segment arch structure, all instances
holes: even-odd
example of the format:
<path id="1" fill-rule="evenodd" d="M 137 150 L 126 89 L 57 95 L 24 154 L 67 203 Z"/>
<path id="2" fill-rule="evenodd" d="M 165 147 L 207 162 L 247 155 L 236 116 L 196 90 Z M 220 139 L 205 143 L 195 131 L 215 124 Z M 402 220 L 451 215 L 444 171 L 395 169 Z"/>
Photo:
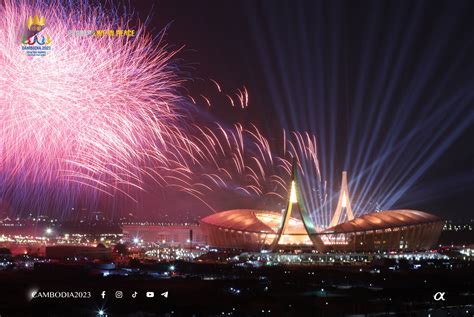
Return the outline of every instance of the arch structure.
<path id="1" fill-rule="evenodd" d="M 315 247 L 319 250 L 323 251 L 324 245 L 319 236 L 315 226 L 311 218 L 309 213 L 305 207 L 302 195 L 300 191 L 298 179 L 298 165 L 296 161 L 293 161 L 292 172 L 290 183 L 290 187 L 287 206 L 283 214 L 281 224 L 278 230 L 275 238 L 271 246 L 271 250 L 274 251 L 281 248 L 285 248 L 297 245 L 299 247 L 304 246 Z M 296 220 L 303 222 L 303 227 L 298 230 L 291 230 L 296 226 L 291 226 L 291 222 Z"/>
<path id="2" fill-rule="evenodd" d="M 347 181 L 347 172 L 343 170 L 342 177 L 341 188 L 337 206 L 335 212 L 331 221 L 329 227 L 334 227 L 342 222 L 341 215 L 344 210 L 347 215 L 347 221 L 350 221 L 354 219 L 354 217 L 351 206 L 349 193 Z"/>

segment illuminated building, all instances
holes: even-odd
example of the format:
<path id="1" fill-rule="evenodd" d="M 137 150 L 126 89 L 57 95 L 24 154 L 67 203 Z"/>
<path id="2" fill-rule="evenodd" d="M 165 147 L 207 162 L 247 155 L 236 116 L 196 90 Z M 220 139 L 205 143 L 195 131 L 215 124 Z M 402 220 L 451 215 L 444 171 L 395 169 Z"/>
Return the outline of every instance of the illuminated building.
<path id="1" fill-rule="evenodd" d="M 206 244 L 206 237 L 202 234 L 199 226 L 195 224 L 161 224 L 139 223 L 122 225 L 123 231 L 123 237 L 125 241 L 129 241 L 135 244 L 140 243 L 157 243 L 163 245 L 178 247 L 190 247 L 191 245 Z"/>
<path id="2" fill-rule="evenodd" d="M 301 249 L 312 249 L 320 252 L 337 251 L 349 252 L 358 251 L 406 251 L 425 250 L 435 247 L 444 225 L 444 221 L 436 216 L 424 212 L 413 210 L 388 210 L 366 214 L 354 219 L 351 207 L 346 172 L 343 173 L 339 200 L 329 227 L 323 230 L 317 230 L 304 206 L 298 193 L 297 171 L 294 166 L 287 207 L 283 213 L 259 210 L 241 209 L 225 211 L 208 216 L 201 220 L 201 226 L 203 233 L 207 235 L 208 241 L 211 246 L 222 248 L 232 248 L 256 251 L 261 250 Z M 347 221 L 339 223 L 344 211 L 347 215 Z"/>

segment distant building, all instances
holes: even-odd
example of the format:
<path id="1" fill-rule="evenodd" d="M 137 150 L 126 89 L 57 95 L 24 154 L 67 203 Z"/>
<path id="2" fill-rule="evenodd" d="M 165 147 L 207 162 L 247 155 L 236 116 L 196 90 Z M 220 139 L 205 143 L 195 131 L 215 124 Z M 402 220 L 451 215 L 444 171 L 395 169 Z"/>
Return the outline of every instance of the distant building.
<path id="1" fill-rule="evenodd" d="M 194 245 L 206 244 L 207 240 L 199 225 L 195 224 L 151 224 L 146 223 L 142 224 L 123 224 L 122 227 L 124 240 L 133 243 L 153 243 L 179 247 L 188 247 Z"/>
<path id="2" fill-rule="evenodd" d="M 46 257 L 52 259 L 57 259 L 61 260 L 75 258 L 86 258 L 90 260 L 98 259 L 101 260 L 107 260 L 112 258 L 112 249 L 106 247 L 102 244 L 98 244 L 96 247 L 84 246 L 74 246 L 70 245 L 62 246 L 64 245 L 47 246 L 45 252 Z"/>

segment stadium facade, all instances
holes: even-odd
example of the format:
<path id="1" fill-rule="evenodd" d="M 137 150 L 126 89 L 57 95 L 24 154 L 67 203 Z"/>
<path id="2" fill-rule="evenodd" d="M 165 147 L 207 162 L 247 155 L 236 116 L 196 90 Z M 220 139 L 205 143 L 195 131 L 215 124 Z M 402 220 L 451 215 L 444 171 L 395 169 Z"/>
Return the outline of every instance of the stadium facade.
<path id="1" fill-rule="evenodd" d="M 323 230 L 317 230 L 303 204 L 297 189 L 298 184 L 296 164 L 294 164 L 287 207 L 283 213 L 274 211 L 243 209 L 230 210 L 217 213 L 206 217 L 201 220 L 201 229 L 206 236 L 210 245 L 220 248 L 232 248 L 252 251 L 267 250 L 275 251 L 280 250 L 300 249 L 304 250 L 311 249 L 320 252 L 340 251 L 345 252 L 409 251 L 427 250 L 432 248 L 436 245 L 445 222 L 438 217 L 421 211 L 413 210 L 387 210 L 365 214 L 357 218 L 353 216 L 347 182 L 347 173 L 343 173 L 341 188 L 338 203 L 329 227 Z M 347 221 L 341 222 L 343 212 L 347 215 Z"/>

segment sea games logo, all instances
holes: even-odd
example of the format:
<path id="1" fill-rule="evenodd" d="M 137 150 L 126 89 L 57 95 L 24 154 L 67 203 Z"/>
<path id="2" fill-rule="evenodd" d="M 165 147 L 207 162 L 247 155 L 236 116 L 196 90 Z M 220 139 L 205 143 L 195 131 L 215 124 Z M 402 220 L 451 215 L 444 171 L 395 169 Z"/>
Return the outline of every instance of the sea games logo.
<path id="1" fill-rule="evenodd" d="M 23 35 L 22 40 L 22 46 L 21 44 L 22 51 L 25 51 L 27 56 L 46 56 L 51 49 L 51 39 L 49 35 L 42 33 L 46 23 L 44 17 L 38 17 L 38 14 L 33 17 L 29 17 L 27 21 L 27 27 L 28 31 Z"/>

